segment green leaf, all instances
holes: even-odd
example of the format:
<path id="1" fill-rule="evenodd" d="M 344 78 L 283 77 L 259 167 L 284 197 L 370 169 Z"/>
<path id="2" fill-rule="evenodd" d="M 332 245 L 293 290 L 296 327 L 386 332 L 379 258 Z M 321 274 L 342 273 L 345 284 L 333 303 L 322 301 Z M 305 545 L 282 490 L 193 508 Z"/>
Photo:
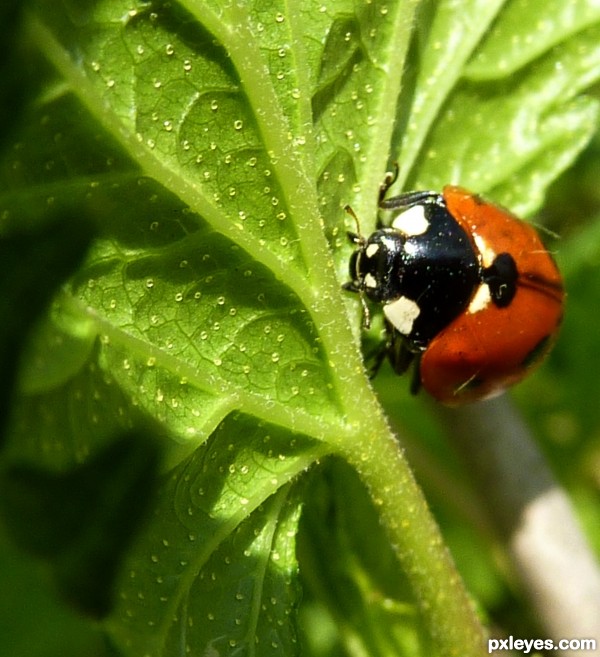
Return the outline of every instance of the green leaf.
<path id="1" fill-rule="evenodd" d="M 14 657 L 62 657 L 66 653 L 74 656 L 119 657 L 115 652 L 109 650 L 99 628 L 92 628 L 57 600 L 55 587 L 50 584 L 47 565 L 33 558 L 27 558 L 13 546 L 3 540 L 0 544 L 0 566 L 3 584 L 0 590 L 0 602 L 3 612 L 0 618 L 0 633 L 3 652 Z"/>
<path id="2" fill-rule="evenodd" d="M 540 207 L 547 185 L 571 163 L 596 129 L 598 102 L 582 93 L 600 78 L 597 10 L 581 1 L 571 11 L 546 3 L 479 0 L 381 3 L 340 0 L 322 4 L 246 3 L 212 1 L 38 0 L 27 14 L 25 40 L 36 54 L 31 107 L 0 165 L 0 219 L 4 232 L 40 224 L 49 209 L 67 203 L 93 219 L 99 231 L 86 259 L 59 294 L 28 345 L 7 439 L 6 468 L 25 461 L 40 471 L 68 472 L 94 460 L 117 434 L 151 421 L 164 443 L 165 471 L 151 521 L 138 534 L 118 580 L 119 598 L 105 626 L 124 654 L 164 657 L 182 653 L 299 655 L 296 537 L 302 501 L 340 487 L 323 513 L 311 511 L 300 540 L 307 570 L 302 581 L 335 580 L 327 563 L 310 563 L 340 553 L 353 596 L 311 585 L 315 606 L 333 618 L 345 650 L 361 645 L 388 655 L 401 648 L 411 654 L 478 655 L 484 651 L 482 630 L 433 520 L 365 374 L 358 342 L 360 303 L 342 292 L 349 254 L 343 205 L 351 203 L 365 233 L 375 224 L 378 189 L 390 161 L 399 160 L 398 187 L 437 188 L 449 182 L 463 184 L 527 214 Z M 306 473 L 330 453 L 347 462 L 369 493 L 352 496 L 353 476 L 330 479 L 316 471 L 316 486 L 301 485 Z M 394 407 L 421 415 L 414 425 L 429 426 L 423 410 L 395 396 Z M 329 510 L 343 520 L 328 544 Z M 352 527 L 369 527 L 363 541 L 347 540 Z M 499 48 L 513 29 L 519 36 L 499 59 Z M 386 601 L 371 607 L 368 600 L 385 589 Z M 19 279 L 26 271 L 16 256 L 15 271 Z"/>
<path id="3" fill-rule="evenodd" d="M 9 413 L 12 391 L 18 371 L 19 359 L 26 343 L 27 338 L 35 323 L 44 312 L 57 288 L 81 261 L 92 238 L 92 228 L 84 221 L 78 221 L 66 210 L 52 214 L 46 225 L 39 226 L 33 231 L 15 231 L 0 238 L 0 282 L 3 292 L 0 302 L 0 317 L 4 318 L 0 326 L 0 370 L 3 374 L 0 389 L 0 418 L 3 425 Z M 0 434 L 5 428 L 0 424 Z"/>
<path id="4" fill-rule="evenodd" d="M 37 468 L 22 466 L 12 466 L 0 481 L 1 507 L 6 525 L 18 545 L 24 549 L 53 561 L 59 589 L 78 609 L 99 618 L 111 610 L 115 576 L 126 549 L 141 525 L 152 501 L 157 479 L 158 448 L 147 431 L 144 435 L 131 433 L 121 437 L 84 464 L 62 474 L 49 473 Z"/>
<path id="5" fill-rule="evenodd" d="M 3 82 L 3 93 L 0 102 L 0 148 L 4 148 L 5 144 L 10 141 L 12 134 L 12 128 L 18 123 L 22 116 L 21 108 L 26 104 L 30 91 L 26 79 L 20 75 L 20 62 L 29 54 L 20 39 L 23 8 L 23 3 L 4 3 L 0 9 L 0 78 Z"/>
<path id="6" fill-rule="evenodd" d="M 564 170 L 590 139 L 597 125 L 598 104 L 595 99 L 578 96 L 598 75 L 598 26 L 600 11 L 583 1 L 578 8 L 570 4 L 560 12 L 552 13 L 550 6 L 524 0 L 507 3 L 478 49 L 473 50 L 474 41 L 484 34 L 485 22 L 460 21 L 460 14 L 481 15 L 481 7 L 468 5 L 484 4 L 490 18 L 497 3 L 440 3 L 424 39 L 419 45 L 419 56 L 422 63 L 412 96 L 409 118 L 402 139 L 398 157 L 401 167 L 398 183 L 412 189 L 438 189 L 450 182 L 488 194 L 518 214 L 530 214 L 541 206 L 547 185 Z M 515 61 L 508 64 L 507 43 L 513 48 Z M 455 27 L 450 38 L 445 38 L 449 19 Z M 480 64 L 484 61 L 489 63 L 484 76 Z"/>
<path id="7" fill-rule="evenodd" d="M 541 11 L 538 3 L 533 0 L 514 0 L 507 5 L 495 22 L 467 68 L 468 77 L 481 80 L 505 78 L 549 51 L 553 47 L 575 35 L 578 39 L 589 28 L 596 26 L 600 17 L 600 8 L 594 3 L 587 0 L 576 0 L 566 3 L 559 0 L 548 0 Z M 556 53 L 555 61 L 560 62 L 560 53 Z"/>
<path id="8" fill-rule="evenodd" d="M 322 448 L 315 442 L 299 436 L 291 441 L 288 433 L 275 426 L 258 427 L 250 416 L 232 415 L 219 426 L 210 442 L 206 443 L 175 469 L 161 492 L 152 525 L 141 536 L 124 579 L 120 601 L 110 625 L 120 647 L 128 654 L 174 654 L 182 644 L 190 650 L 197 646 L 233 652 L 257 650 L 264 655 L 294 654 L 295 633 L 288 620 L 297 601 L 294 541 L 298 518 L 298 500 L 289 490 L 288 482 L 317 458 Z M 273 497 L 268 498 L 274 488 L 280 489 Z"/>

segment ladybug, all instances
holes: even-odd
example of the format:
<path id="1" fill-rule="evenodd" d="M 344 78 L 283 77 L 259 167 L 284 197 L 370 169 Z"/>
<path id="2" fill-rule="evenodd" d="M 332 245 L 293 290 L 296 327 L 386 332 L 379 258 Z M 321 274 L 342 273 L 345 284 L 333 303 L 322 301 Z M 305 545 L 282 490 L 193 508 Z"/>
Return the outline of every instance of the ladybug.
<path id="1" fill-rule="evenodd" d="M 415 190 L 385 200 L 385 194 L 396 178 L 389 173 L 380 189 L 379 207 L 387 217 L 368 238 L 356 233 L 347 233 L 356 248 L 349 259 L 350 280 L 343 288 L 360 295 L 366 329 L 370 324 L 368 300 L 382 305 L 386 331 L 386 339 L 376 358 L 375 371 L 387 355 L 394 370 L 401 375 L 414 363 L 413 394 L 422 387 L 437 400 L 451 406 L 493 397 L 520 380 L 540 363 L 553 344 L 561 322 L 565 294 L 561 276 L 551 255 L 544 246 L 536 230 L 507 211 L 460 187 L 447 185 L 441 192 Z M 348 206 L 347 211 L 358 221 Z"/>

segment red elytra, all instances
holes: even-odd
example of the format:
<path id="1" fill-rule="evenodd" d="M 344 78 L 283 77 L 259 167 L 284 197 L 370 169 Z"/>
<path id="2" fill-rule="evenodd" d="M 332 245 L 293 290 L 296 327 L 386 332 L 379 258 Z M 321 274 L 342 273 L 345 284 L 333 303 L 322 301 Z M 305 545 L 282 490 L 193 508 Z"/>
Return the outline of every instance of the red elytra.
<path id="1" fill-rule="evenodd" d="M 422 385 L 432 396 L 447 405 L 456 405 L 492 397 L 520 380 L 539 364 L 552 345 L 562 319 L 564 295 L 562 279 L 554 260 L 543 244 L 534 228 L 502 208 L 485 201 L 460 187 L 446 186 L 442 192 L 449 212 L 470 236 L 485 265 L 488 258 L 503 252 L 511 253 L 516 263 L 518 272 L 517 289 L 514 297 L 508 306 L 501 308 L 492 303 L 471 312 L 468 308 L 433 339 L 421 357 L 420 374 Z"/>

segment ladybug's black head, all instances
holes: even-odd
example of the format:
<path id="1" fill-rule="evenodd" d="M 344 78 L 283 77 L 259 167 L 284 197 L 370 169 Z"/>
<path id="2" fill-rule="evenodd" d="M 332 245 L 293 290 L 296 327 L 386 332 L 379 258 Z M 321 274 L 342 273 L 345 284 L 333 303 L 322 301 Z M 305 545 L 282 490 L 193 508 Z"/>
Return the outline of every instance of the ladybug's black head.
<path id="1" fill-rule="evenodd" d="M 375 231 L 368 239 L 349 232 L 349 239 L 358 246 L 352 255 L 349 264 L 349 273 L 352 280 L 344 286 L 348 290 L 365 294 L 371 300 L 377 302 L 386 302 L 396 297 L 398 293 L 397 268 L 400 253 L 402 253 L 404 241 L 403 237 L 396 231 L 385 228 Z"/>

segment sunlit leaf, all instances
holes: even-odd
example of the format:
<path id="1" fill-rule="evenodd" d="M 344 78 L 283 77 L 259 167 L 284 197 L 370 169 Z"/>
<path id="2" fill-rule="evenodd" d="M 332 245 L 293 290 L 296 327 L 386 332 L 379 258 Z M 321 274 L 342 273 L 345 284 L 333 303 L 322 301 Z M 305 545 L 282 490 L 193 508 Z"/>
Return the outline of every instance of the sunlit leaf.
<path id="1" fill-rule="evenodd" d="M 26 14 L 23 42 L 28 45 L 32 102 L 0 163 L 0 218 L 3 235 L 47 225 L 48 212 L 67 203 L 95 224 L 98 233 L 85 260 L 61 290 L 28 342 L 7 438 L 7 459 L 61 474 L 93 460 L 117 434 L 150 421 L 165 449 L 164 471 L 153 517 L 137 536 L 118 581 L 118 600 L 105 629 L 125 655 L 225 654 L 298 655 L 299 579 L 295 551 L 302 500 L 347 485 L 324 479 L 314 489 L 304 484 L 305 473 L 334 452 L 359 473 L 387 533 L 369 531 L 369 541 L 349 540 L 353 524 L 373 526 L 376 519 L 363 494 L 335 496 L 326 513 L 311 513 L 313 534 L 302 544 L 308 570 L 313 558 L 334 558 L 327 549 L 328 516 L 350 499 L 332 543 L 344 555 L 339 571 L 350 580 L 354 603 L 343 599 L 343 589 L 313 594 L 314 607 L 337 619 L 339 635 L 329 646 L 400 646 L 417 654 L 479 654 L 483 642 L 478 623 L 365 374 L 357 338 L 361 304 L 343 291 L 350 248 L 344 232 L 357 228 L 342 206 L 351 204 L 365 233 L 375 225 L 378 189 L 388 165 L 399 161 L 397 188 L 438 188 L 449 182 L 462 184 L 528 214 L 541 207 L 547 187 L 586 146 L 597 124 L 598 101 L 585 92 L 600 79 L 600 15 L 592 3 L 479 0 L 386 3 L 337 0 L 327 3 L 105 0 L 37 1 Z M 351 629 L 341 621 L 346 602 L 356 613 Z M 396 587 L 372 607 L 370 596 L 381 594 L 383 581 Z M 314 564 L 312 575 L 332 576 L 327 564 Z"/>

